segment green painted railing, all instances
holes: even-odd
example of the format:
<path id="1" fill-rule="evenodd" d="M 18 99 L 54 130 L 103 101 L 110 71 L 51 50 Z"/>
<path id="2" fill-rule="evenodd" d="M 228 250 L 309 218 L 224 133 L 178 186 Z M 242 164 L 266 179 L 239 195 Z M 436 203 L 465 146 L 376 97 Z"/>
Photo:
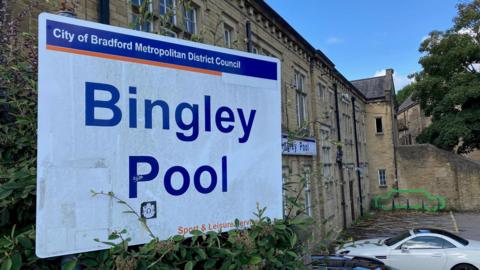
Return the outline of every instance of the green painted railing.
<path id="1" fill-rule="evenodd" d="M 432 212 L 436 212 L 445 209 L 446 205 L 446 199 L 439 195 L 434 195 L 423 189 L 393 189 L 382 195 L 378 195 L 373 198 L 372 207 L 375 209 L 387 210 L 404 209 L 419 210 Z M 421 203 L 414 204 L 410 204 L 410 200 L 408 197 L 406 200 L 406 204 L 401 204 L 397 201 L 396 203 L 394 196 L 398 194 L 402 194 L 423 195 L 424 199 L 422 197 Z"/>

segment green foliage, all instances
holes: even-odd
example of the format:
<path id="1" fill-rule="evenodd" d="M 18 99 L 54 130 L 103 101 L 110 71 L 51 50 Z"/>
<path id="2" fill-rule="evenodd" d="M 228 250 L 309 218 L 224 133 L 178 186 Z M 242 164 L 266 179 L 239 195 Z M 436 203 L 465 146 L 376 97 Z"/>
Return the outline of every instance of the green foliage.
<path id="1" fill-rule="evenodd" d="M 248 230 L 237 228 L 227 233 L 192 231 L 192 237 L 188 238 L 178 235 L 162 241 L 155 238 L 147 244 L 133 248 L 127 248 L 129 240 L 124 238 L 125 231 L 112 233 L 104 243 L 112 246 L 111 250 L 79 254 L 77 264 L 87 269 L 110 268 L 121 269 L 300 269 L 304 268 L 302 255 L 305 250 L 298 238 L 296 230 L 301 227 L 311 225 L 312 219 L 298 217 L 294 219 L 274 220 L 264 217 L 265 208 L 257 208 L 257 219 L 252 220 L 252 225 Z"/>
<path id="2" fill-rule="evenodd" d="M 404 88 L 397 92 L 395 99 L 396 103 L 396 106 L 400 106 L 414 91 L 415 85 L 416 84 L 412 83 L 408 85 L 404 87 Z"/>
<path id="3" fill-rule="evenodd" d="M 0 27 L 0 202 L 0 270 L 35 269 L 57 269 L 61 266 L 69 270 L 79 266 L 85 269 L 267 269 L 304 269 L 305 241 L 310 235 L 308 228 L 313 224 L 312 218 L 306 216 L 301 194 L 305 185 L 304 181 L 298 184 L 298 189 L 286 198 L 288 214 L 283 220 L 272 220 L 264 216 L 266 209 L 258 207 L 250 229 L 241 229 L 237 220 L 235 229 L 225 233 L 193 231 L 191 238 L 178 235 L 162 241 L 155 237 L 143 219 L 123 200 L 111 192 L 93 192 L 94 196 L 108 196 L 126 207 L 125 214 L 136 215 L 152 238 L 149 243 L 139 246 L 127 246 L 130 241 L 125 230 L 114 232 L 104 240 L 100 239 L 95 240 L 112 247 L 106 250 L 79 254 L 73 259 L 61 262 L 59 258 L 39 259 L 35 254 L 36 163 L 37 83 L 37 50 L 35 37 L 25 33 L 19 33 L 17 27 L 27 14 L 28 10 L 34 9 L 35 1 L 13 21 L 6 21 L 5 10 L 0 10 Z"/>
<path id="4" fill-rule="evenodd" d="M 480 146 L 480 30 L 480 0 L 475 0 L 470 3 L 463 3 L 458 5 L 458 14 L 454 21 L 454 26 L 445 32 L 435 31 L 421 44 L 420 51 L 425 54 L 420 60 L 423 70 L 415 75 L 416 79 L 414 99 L 419 101 L 422 109 L 427 116 L 432 116 L 432 125 L 427 128 L 417 137 L 417 141 L 423 143 L 427 142 L 447 150 L 455 150 L 459 153 L 467 153 Z"/>
<path id="5" fill-rule="evenodd" d="M 5 9 L 1 9 L 0 20 L 0 269 L 47 269 L 46 262 L 38 260 L 34 253 L 35 192 L 36 170 L 36 117 L 37 85 L 36 81 L 37 71 L 37 51 L 35 38 L 27 33 L 20 33 L 18 28 L 23 19 L 28 15 L 28 8 L 21 12 L 12 20 L 6 21 Z M 33 8 L 39 3 L 32 1 L 29 8 Z"/>

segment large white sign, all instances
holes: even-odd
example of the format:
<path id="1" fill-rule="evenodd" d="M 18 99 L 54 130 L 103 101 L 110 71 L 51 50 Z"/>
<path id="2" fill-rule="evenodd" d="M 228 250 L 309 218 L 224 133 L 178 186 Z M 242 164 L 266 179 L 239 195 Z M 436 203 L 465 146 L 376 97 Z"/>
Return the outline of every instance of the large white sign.
<path id="1" fill-rule="evenodd" d="M 281 156 L 280 95 L 280 64 L 277 59 L 74 19 L 41 13 L 39 20 L 38 173 L 37 184 L 37 230 L 36 253 L 40 258 L 108 248 L 94 239 L 106 239 L 111 232 L 126 229 L 133 245 L 147 242 L 152 239 L 134 214 L 124 213 L 128 208 L 109 196 L 92 196 L 92 192 L 112 192 L 145 218 L 154 235 L 162 239 L 177 234 L 188 234 L 192 229 L 222 231 L 234 228 L 234 220 L 238 218 L 242 226 L 248 226 L 258 204 L 267 207 L 267 215 L 273 218 L 282 218 Z"/>

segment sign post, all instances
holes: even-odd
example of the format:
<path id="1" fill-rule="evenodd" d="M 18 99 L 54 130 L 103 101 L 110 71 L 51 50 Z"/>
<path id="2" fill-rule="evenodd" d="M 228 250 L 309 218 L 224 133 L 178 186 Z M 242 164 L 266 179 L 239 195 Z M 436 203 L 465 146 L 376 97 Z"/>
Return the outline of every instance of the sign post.
<path id="1" fill-rule="evenodd" d="M 126 206 L 107 196 L 92 196 L 92 191 L 112 194 L 124 201 L 145 219 L 153 234 L 163 240 L 175 234 L 188 235 L 192 229 L 204 231 L 225 231 L 235 228 L 234 220 L 238 218 L 242 227 L 248 227 L 257 203 L 268 208 L 266 215 L 273 218 L 282 218 L 280 98 L 280 65 L 278 59 L 252 54 L 49 14 L 41 14 L 39 20 L 39 83 L 38 114 L 37 230 L 36 252 L 39 257 L 49 257 L 109 248 L 93 239 L 105 239 L 111 232 L 126 229 L 132 245 L 146 243 L 152 238 L 134 215 L 125 213 Z"/>

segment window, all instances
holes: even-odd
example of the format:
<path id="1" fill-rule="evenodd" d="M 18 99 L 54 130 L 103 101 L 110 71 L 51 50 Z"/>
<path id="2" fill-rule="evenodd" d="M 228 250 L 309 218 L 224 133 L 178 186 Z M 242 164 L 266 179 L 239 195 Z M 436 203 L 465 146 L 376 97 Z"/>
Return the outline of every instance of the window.
<path id="1" fill-rule="evenodd" d="M 294 84 L 297 92 L 296 95 L 296 101 L 297 119 L 298 127 L 301 127 L 307 120 L 306 96 L 306 93 L 303 92 L 304 86 L 305 76 L 298 71 L 295 70 L 294 77 Z"/>
<path id="2" fill-rule="evenodd" d="M 454 247 L 456 246 L 442 238 L 431 236 L 420 236 L 409 240 L 402 244 L 400 248 L 404 247 L 408 247 L 410 249 L 439 249 L 456 248 Z"/>
<path id="3" fill-rule="evenodd" d="M 312 207 L 311 200 L 310 181 L 310 173 L 308 169 L 305 173 L 305 183 L 304 187 L 305 199 L 305 205 L 306 213 L 308 216 L 312 216 Z"/>
<path id="4" fill-rule="evenodd" d="M 185 8 L 184 18 L 185 22 L 185 31 L 191 34 L 196 34 L 197 32 L 197 10 L 195 7 L 191 6 L 187 8 Z"/>
<path id="5" fill-rule="evenodd" d="M 379 186 L 382 187 L 387 187 L 386 178 L 386 170 L 384 169 L 380 169 L 378 170 L 378 174 Z"/>
<path id="6" fill-rule="evenodd" d="M 152 24 L 150 20 L 151 14 L 148 14 L 149 13 L 151 12 L 152 8 L 151 4 L 146 0 L 132 0 L 131 4 L 132 4 L 131 24 L 132 23 L 134 29 L 140 31 L 151 32 L 152 30 Z M 140 7 L 148 8 L 148 11 L 147 15 L 145 16 L 140 15 L 139 12 Z"/>
<path id="7" fill-rule="evenodd" d="M 384 243 L 388 246 L 390 246 L 394 245 L 403 240 L 411 236 L 410 231 L 406 231 L 402 233 L 394 237 L 393 237 L 386 239 Z"/>
<path id="8" fill-rule="evenodd" d="M 469 244 L 468 240 L 462 238 L 454 234 L 447 231 L 442 230 L 438 229 L 415 229 L 413 230 L 415 234 L 427 233 L 431 233 L 438 234 L 445 236 L 452 239 L 465 246 Z"/>
<path id="9" fill-rule="evenodd" d="M 330 89 L 329 90 L 329 102 L 331 105 L 332 107 L 335 103 L 335 98 L 334 89 L 332 88 Z"/>
<path id="10" fill-rule="evenodd" d="M 304 84 L 305 76 L 299 72 L 300 71 L 295 70 L 294 78 L 295 82 L 295 88 L 299 91 L 303 92 L 304 86 Z"/>
<path id="11" fill-rule="evenodd" d="M 342 115 L 343 121 L 344 132 L 344 136 L 347 140 L 353 133 L 353 126 L 351 118 L 347 113 L 343 113 Z"/>
<path id="12" fill-rule="evenodd" d="M 164 16 L 165 20 L 165 22 L 167 22 L 173 25 L 177 24 L 176 23 L 176 5 L 175 0 L 159 0 L 160 6 L 160 12 L 159 10 L 160 15 Z"/>
<path id="13" fill-rule="evenodd" d="M 298 92 L 297 91 L 296 97 L 297 95 L 296 99 L 297 105 L 296 103 L 297 109 L 297 115 L 298 127 L 301 127 L 306 121 L 306 116 L 305 99 L 306 95 L 304 93 Z"/>
<path id="14" fill-rule="evenodd" d="M 226 24 L 224 24 L 224 44 L 226 48 L 232 48 L 232 44 L 233 28 L 229 26 Z M 256 50 L 255 46 L 254 49 Z M 253 52 L 256 53 L 258 52 Z"/>
<path id="15" fill-rule="evenodd" d="M 331 148 L 331 144 L 329 140 L 329 138 L 330 132 L 328 128 L 323 128 L 321 129 L 320 130 L 320 134 L 321 156 L 321 161 L 323 165 L 322 175 L 325 181 L 326 180 L 327 181 L 331 179 L 332 173 L 332 165 Z"/>
<path id="16" fill-rule="evenodd" d="M 134 26 L 134 29 L 139 31 L 150 32 L 152 31 L 152 26 L 151 22 L 142 17 L 138 14 L 134 13 L 132 13 L 132 22 Z"/>
<path id="17" fill-rule="evenodd" d="M 318 84 L 319 94 L 320 99 L 323 103 L 325 100 L 325 94 L 326 96 L 325 90 L 326 90 L 324 85 L 320 83 Z"/>
<path id="18" fill-rule="evenodd" d="M 376 133 L 383 133 L 383 129 L 382 118 L 380 117 L 376 117 L 375 119 L 376 129 Z"/>

